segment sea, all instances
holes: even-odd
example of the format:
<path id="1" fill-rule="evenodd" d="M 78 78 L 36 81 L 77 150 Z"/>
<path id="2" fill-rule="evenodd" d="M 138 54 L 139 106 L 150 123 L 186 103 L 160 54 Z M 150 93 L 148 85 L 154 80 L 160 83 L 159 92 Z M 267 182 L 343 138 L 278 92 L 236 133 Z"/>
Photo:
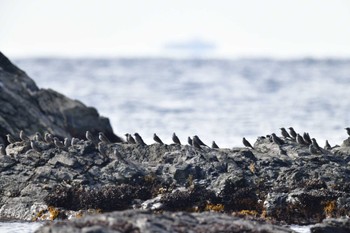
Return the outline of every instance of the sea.
<path id="1" fill-rule="evenodd" d="M 223 148 L 242 147 L 242 136 L 254 143 L 258 136 L 274 133 L 280 135 L 280 127 L 292 127 L 299 133 L 308 132 L 322 147 L 327 139 L 332 146 L 342 143 L 347 137 L 345 127 L 350 127 L 350 59 L 316 59 L 312 58 L 284 59 L 255 58 L 247 59 L 199 59 L 139 58 L 35 58 L 15 59 L 14 63 L 27 73 L 40 88 L 50 88 L 82 102 L 86 105 L 95 107 L 103 117 L 108 117 L 115 133 L 122 137 L 127 133 L 139 133 L 147 144 L 155 143 L 152 138 L 155 132 L 166 143 L 172 143 L 171 136 L 174 131 L 184 144 L 189 136 L 197 135 L 209 146 L 214 140 L 218 146 Z M 310 232 L 309 227 L 291 226 L 298 232 Z M 15 232 L 0 223 L 0 232 Z"/>

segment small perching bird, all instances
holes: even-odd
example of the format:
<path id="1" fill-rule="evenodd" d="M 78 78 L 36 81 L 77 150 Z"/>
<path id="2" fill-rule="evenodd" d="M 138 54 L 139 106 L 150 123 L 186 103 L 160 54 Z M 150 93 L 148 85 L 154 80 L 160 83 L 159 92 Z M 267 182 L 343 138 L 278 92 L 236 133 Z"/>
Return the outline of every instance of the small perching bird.
<path id="1" fill-rule="evenodd" d="M 219 146 L 215 143 L 217 142 L 213 141 L 212 144 L 211 148 L 215 149 L 219 149 Z"/>
<path id="2" fill-rule="evenodd" d="M 147 144 L 143 141 L 143 140 L 141 136 L 137 133 L 134 133 L 135 139 L 137 144 L 144 146 Z"/>
<path id="3" fill-rule="evenodd" d="M 104 143 L 106 144 L 110 144 L 111 142 L 110 141 L 103 132 L 99 132 L 99 140 Z"/>
<path id="4" fill-rule="evenodd" d="M 53 140 L 56 147 L 61 149 L 65 148 L 64 144 L 56 137 L 54 137 Z"/>
<path id="5" fill-rule="evenodd" d="M 125 134 L 126 138 L 126 142 L 130 144 L 136 144 L 136 142 L 134 138 L 132 137 L 133 136 L 128 133 Z"/>
<path id="6" fill-rule="evenodd" d="M 189 145 L 191 145 L 192 147 L 193 142 L 191 138 L 192 137 L 188 137 L 187 141 Z"/>
<path id="7" fill-rule="evenodd" d="M 7 141 L 11 144 L 17 143 L 16 142 L 16 140 L 9 134 L 7 134 L 6 137 L 7 137 Z"/>
<path id="8" fill-rule="evenodd" d="M 175 144 L 177 144 L 181 145 L 181 143 L 179 139 L 175 133 L 175 131 L 172 136 L 172 139 Z"/>
<path id="9" fill-rule="evenodd" d="M 93 136 L 90 131 L 87 130 L 85 136 L 87 140 L 93 142 Z"/>
<path id="10" fill-rule="evenodd" d="M 346 127 L 345 130 L 346 130 L 348 135 L 350 136 L 350 127 Z"/>
<path id="11" fill-rule="evenodd" d="M 164 144 L 160 138 L 155 134 L 157 133 L 154 133 L 153 138 L 154 141 L 162 145 Z"/>
<path id="12" fill-rule="evenodd" d="M 326 140 L 324 148 L 326 150 L 331 150 L 332 148 L 328 141 L 329 140 Z"/>
<path id="13" fill-rule="evenodd" d="M 199 145 L 204 146 L 208 146 L 202 142 L 200 138 L 196 135 L 194 135 L 192 139 L 192 141 L 196 141 Z"/>
<path id="14" fill-rule="evenodd" d="M 286 130 L 286 129 L 282 127 L 281 129 L 280 127 L 281 133 L 281 135 L 285 138 L 292 138 Z"/>
<path id="15" fill-rule="evenodd" d="M 285 142 L 274 133 L 272 133 L 271 136 L 272 136 L 272 140 L 275 144 L 279 145 L 283 145 Z"/>
<path id="16" fill-rule="evenodd" d="M 249 147 L 252 149 L 254 149 L 252 145 L 250 144 L 248 140 L 247 141 L 245 137 L 244 136 L 242 141 L 244 146 Z"/>
<path id="17" fill-rule="evenodd" d="M 19 136 L 22 141 L 29 141 L 30 140 L 28 136 L 26 135 L 25 134 L 23 130 L 20 130 Z"/>
<path id="18" fill-rule="evenodd" d="M 44 138 L 46 143 L 53 143 L 53 136 L 49 133 L 45 133 Z"/>
<path id="19" fill-rule="evenodd" d="M 294 127 L 289 127 L 289 132 L 291 136 L 295 139 L 296 139 L 297 135 L 297 134 L 293 128 Z"/>

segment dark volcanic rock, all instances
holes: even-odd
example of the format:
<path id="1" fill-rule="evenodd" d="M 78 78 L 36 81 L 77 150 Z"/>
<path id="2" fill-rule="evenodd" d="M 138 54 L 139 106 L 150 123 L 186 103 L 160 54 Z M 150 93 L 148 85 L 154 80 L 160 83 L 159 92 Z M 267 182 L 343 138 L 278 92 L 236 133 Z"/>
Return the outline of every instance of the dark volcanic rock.
<path id="1" fill-rule="evenodd" d="M 311 227 L 311 232 L 314 233 L 349 233 L 350 231 L 350 219 L 348 218 L 341 218 L 337 219 L 326 219 L 322 221 L 324 222 L 315 225 Z"/>
<path id="2" fill-rule="evenodd" d="M 14 65 L 0 52 L 0 136 L 0 144 L 7 143 L 5 135 L 10 134 L 17 137 L 20 130 L 24 130 L 27 135 L 32 135 L 36 132 L 44 133 L 49 132 L 61 137 L 78 137 L 83 138 L 87 129 L 94 133 L 103 132 L 114 142 L 122 140 L 114 134 L 108 119 L 100 116 L 95 108 L 87 107 L 80 102 L 68 98 L 52 90 L 40 89 L 37 87 L 33 80 L 28 77 L 25 72 L 21 70 Z"/>
<path id="3" fill-rule="evenodd" d="M 242 219 L 228 215 L 208 212 L 204 213 L 193 213 L 179 212 L 175 213 L 165 212 L 161 214 L 152 214 L 152 212 L 146 211 L 129 211 L 115 212 L 94 216 L 90 216 L 80 219 L 68 222 L 57 222 L 48 226 L 44 226 L 37 230 L 36 233 L 48 233 L 54 232 L 58 233 L 87 232 L 162 232 L 191 232 L 195 233 L 214 232 L 229 232 L 236 233 L 240 232 L 263 233 L 272 233 L 295 232 L 290 229 L 282 227 Z"/>

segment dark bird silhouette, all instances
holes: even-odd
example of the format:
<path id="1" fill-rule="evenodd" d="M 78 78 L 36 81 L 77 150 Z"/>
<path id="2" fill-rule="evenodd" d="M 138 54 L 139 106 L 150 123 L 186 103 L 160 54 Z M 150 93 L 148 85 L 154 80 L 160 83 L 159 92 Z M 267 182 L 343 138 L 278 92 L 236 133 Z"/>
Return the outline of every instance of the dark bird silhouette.
<path id="1" fill-rule="evenodd" d="M 11 144 L 15 143 L 17 141 L 9 134 L 7 134 L 6 137 L 7 137 L 7 141 Z"/>
<path id="2" fill-rule="evenodd" d="M 304 141 L 309 145 L 312 144 L 311 138 L 310 137 L 308 133 L 304 132 L 303 137 Z"/>
<path id="3" fill-rule="evenodd" d="M 252 145 L 250 144 L 248 140 L 244 139 L 246 138 L 244 136 L 242 141 L 244 146 L 249 147 L 252 149 L 254 149 Z"/>
<path id="4" fill-rule="evenodd" d="M 215 142 L 214 140 L 212 143 L 212 148 L 215 149 L 219 149 L 219 147 Z"/>
<path id="5" fill-rule="evenodd" d="M 297 134 L 296 140 L 298 144 L 303 145 L 307 145 L 307 144 L 304 140 L 302 136 L 299 135 L 301 134 Z"/>
<path id="6" fill-rule="evenodd" d="M 60 149 L 65 148 L 64 144 L 56 137 L 54 137 L 53 139 L 54 143 L 57 148 L 62 148 Z"/>
<path id="7" fill-rule="evenodd" d="M 188 140 L 188 144 L 192 146 L 193 142 L 191 138 L 189 136 L 187 142 Z"/>
<path id="8" fill-rule="evenodd" d="M 40 141 L 43 141 L 43 139 L 42 135 L 38 132 L 36 132 L 34 137 L 34 141 L 38 141 L 36 142 Z"/>
<path id="9" fill-rule="evenodd" d="M 277 134 L 273 133 L 271 134 L 273 142 L 278 145 L 283 145 L 285 143 L 282 139 L 275 135 Z"/>
<path id="10" fill-rule="evenodd" d="M 204 146 L 208 146 L 202 142 L 200 138 L 196 135 L 194 136 L 193 137 L 193 141 L 196 141 L 199 145 Z"/>
<path id="11" fill-rule="evenodd" d="M 172 136 L 172 139 L 175 144 L 177 144 L 181 145 L 181 143 L 179 139 L 175 133 L 175 131 Z"/>
<path id="12" fill-rule="evenodd" d="M 86 131 L 86 132 L 85 136 L 87 140 L 92 142 L 93 140 L 93 136 L 90 131 Z"/>
<path id="13" fill-rule="evenodd" d="M 79 140 L 80 139 L 78 139 L 74 137 L 72 137 L 71 142 L 71 146 L 73 146 L 77 144 Z"/>
<path id="14" fill-rule="evenodd" d="M 137 144 L 143 145 L 143 146 L 147 144 L 143 141 L 142 137 L 137 133 L 134 133 L 135 139 Z"/>
<path id="15" fill-rule="evenodd" d="M 198 141 L 193 138 L 192 143 L 192 145 L 196 148 L 201 149 L 201 146 Z"/>
<path id="16" fill-rule="evenodd" d="M 157 133 L 154 133 L 153 138 L 154 141 L 158 143 L 163 145 L 164 144 L 160 138 L 155 134 Z"/>
<path id="17" fill-rule="evenodd" d="M 315 138 L 313 138 L 311 139 L 312 143 L 312 144 L 317 150 L 322 151 L 321 147 L 319 146 Z"/>
<path id="18" fill-rule="evenodd" d="M 286 130 L 286 129 L 282 127 L 281 129 L 280 127 L 281 133 L 281 135 L 285 138 L 292 138 Z"/>
<path id="19" fill-rule="evenodd" d="M 324 148 L 326 150 L 331 150 L 332 148 L 328 141 L 329 140 L 326 140 Z"/>
<path id="20" fill-rule="evenodd" d="M 309 147 L 309 152 L 312 154 L 318 154 L 318 150 L 315 148 L 313 144 L 310 144 Z"/>
<path id="21" fill-rule="evenodd" d="M 350 128 L 348 127 L 344 129 L 346 130 L 348 135 L 350 136 Z"/>
<path id="22" fill-rule="evenodd" d="M 289 127 L 289 132 L 291 136 L 295 139 L 297 136 L 297 134 L 293 128 L 294 127 Z"/>
<path id="23" fill-rule="evenodd" d="M 29 141 L 30 140 L 28 136 L 27 137 L 22 129 L 19 134 L 20 139 L 23 141 Z"/>
<path id="24" fill-rule="evenodd" d="M 37 144 L 36 141 L 31 140 L 30 143 L 31 148 L 35 151 L 39 152 L 40 150 L 40 149 Z"/>
<path id="25" fill-rule="evenodd" d="M 53 136 L 49 133 L 45 133 L 44 137 L 45 141 L 45 142 L 49 143 L 53 143 Z"/>
<path id="26" fill-rule="evenodd" d="M 127 133 L 125 134 L 127 143 L 132 144 L 136 144 L 136 142 L 134 138 L 132 137 L 133 136 L 128 133 Z"/>
<path id="27" fill-rule="evenodd" d="M 109 139 L 107 138 L 103 132 L 99 132 L 99 140 L 104 143 L 109 144 L 111 143 Z"/>
<path id="28" fill-rule="evenodd" d="M 68 138 L 64 138 L 64 142 L 63 143 L 66 149 L 67 148 L 70 146 L 70 142 L 71 142 Z"/>

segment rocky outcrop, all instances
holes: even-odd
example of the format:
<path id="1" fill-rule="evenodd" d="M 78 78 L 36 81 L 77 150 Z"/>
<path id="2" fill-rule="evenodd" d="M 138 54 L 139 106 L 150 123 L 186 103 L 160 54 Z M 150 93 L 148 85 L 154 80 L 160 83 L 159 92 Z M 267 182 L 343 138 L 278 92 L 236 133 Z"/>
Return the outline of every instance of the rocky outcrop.
<path id="1" fill-rule="evenodd" d="M 40 89 L 36 86 L 35 82 L 26 75 L 26 73 L 14 65 L 0 52 L 0 136 L 0 144 L 8 143 L 5 139 L 6 134 L 18 135 L 19 131 L 22 130 L 28 135 L 32 135 L 36 132 L 42 133 L 47 132 L 52 133 L 61 138 L 68 137 L 84 137 L 86 129 L 96 133 L 100 131 L 105 133 L 110 139 L 116 142 L 122 140 L 114 134 L 108 119 L 99 115 L 95 108 L 90 107 L 86 107 L 83 103 L 69 98 L 52 90 Z"/>
<path id="2" fill-rule="evenodd" d="M 346 233 L 350 232 L 350 219 L 348 218 L 340 218 L 336 219 L 332 218 L 330 219 L 326 219 L 322 221 L 324 222 L 314 225 L 316 226 L 311 227 L 311 232 L 314 233 Z"/>
<path id="3" fill-rule="evenodd" d="M 175 211 L 198 212 L 209 211 L 231 213 L 241 216 L 251 216 L 256 218 L 271 219 L 281 222 L 303 224 L 316 223 L 327 217 L 335 217 L 348 215 L 350 210 L 349 201 L 349 185 L 350 177 L 348 147 L 343 146 L 321 151 L 317 154 L 310 153 L 308 147 L 300 145 L 290 139 L 280 146 L 266 138 L 259 138 L 254 145 L 254 149 L 239 148 L 227 149 L 213 149 L 203 146 L 199 148 L 187 145 L 163 145 L 159 144 L 145 145 L 121 143 L 100 143 L 96 145 L 92 142 L 81 140 L 72 146 L 61 148 L 49 143 L 38 141 L 36 149 L 31 149 L 27 141 L 17 142 L 6 147 L 6 155 L 0 156 L 0 179 L 1 200 L 0 217 L 23 219 L 21 220 L 68 218 L 80 216 L 90 209 L 106 212 L 118 210 L 141 209 L 156 211 Z"/>
<path id="4" fill-rule="evenodd" d="M 162 232 L 217 232 L 229 232 L 236 233 L 240 232 L 263 233 L 287 233 L 295 232 L 290 229 L 254 221 L 244 220 L 240 218 L 231 216 L 224 214 L 212 213 L 208 212 L 204 213 L 193 213 L 179 212 L 173 213 L 169 212 L 165 212 L 161 214 L 154 214 L 149 211 L 123 211 L 121 212 L 115 212 L 106 214 L 96 215 L 64 223 L 57 222 L 49 226 L 45 226 L 40 228 L 36 233 L 48 233 L 55 232 L 59 233 L 82 232 Z"/>

